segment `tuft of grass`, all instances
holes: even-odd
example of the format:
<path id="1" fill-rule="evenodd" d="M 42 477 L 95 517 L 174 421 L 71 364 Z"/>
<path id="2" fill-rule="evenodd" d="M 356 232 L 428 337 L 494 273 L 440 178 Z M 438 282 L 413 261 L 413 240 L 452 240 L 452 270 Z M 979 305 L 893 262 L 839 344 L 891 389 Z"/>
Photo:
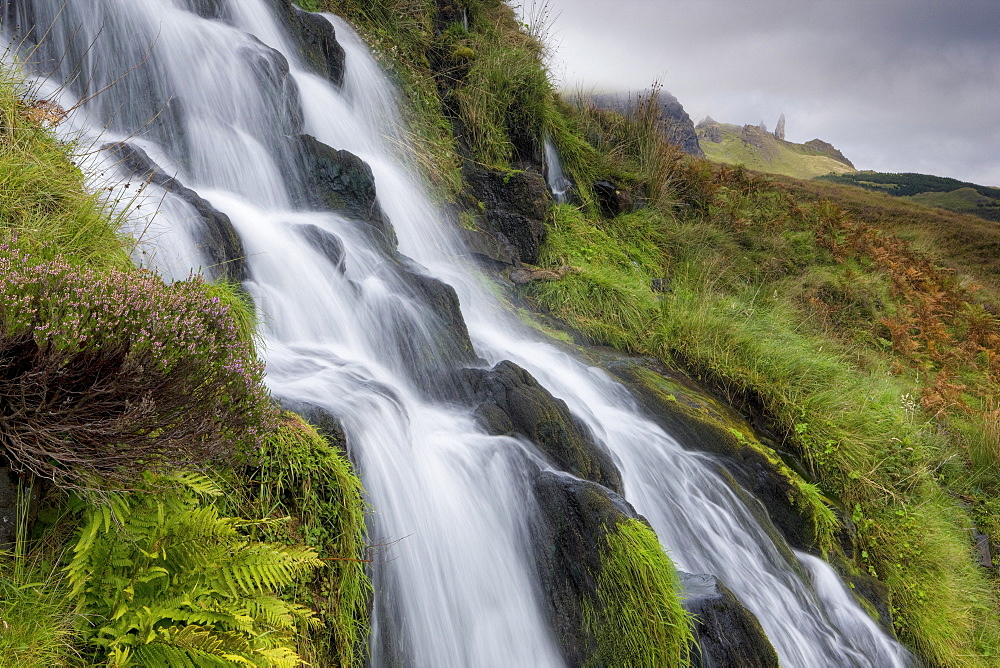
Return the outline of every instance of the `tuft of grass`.
<path id="1" fill-rule="evenodd" d="M 18 73 L 0 64 L 0 240 L 14 240 L 37 257 L 52 258 L 55 252 L 95 266 L 123 269 L 131 267 L 125 240 L 108 221 L 108 212 L 98 197 L 86 189 L 83 174 L 68 157 L 77 148 L 63 143 L 52 133 L 51 122 L 39 123 L 38 103 L 32 102 L 32 91 L 26 88 Z"/>
<path id="2" fill-rule="evenodd" d="M 601 547 L 601 570 L 597 577 L 597 602 L 584 601 L 584 627 L 595 637 L 597 649 L 588 665 L 631 666 L 638 668 L 652 668 L 690 665 L 690 649 L 694 642 L 689 614 L 682 608 L 678 593 L 681 588 L 676 570 L 660 545 L 653 531 L 639 520 L 630 519 L 617 525 L 606 537 L 606 544 Z"/>
<path id="3" fill-rule="evenodd" d="M 572 206 L 560 205 L 553 208 L 547 241 L 540 259 L 542 264 L 557 266 L 569 264 L 575 271 L 558 282 L 537 283 L 531 294 L 539 303 L 557 315 L 576 319 L 584 330 L 603 341 L 624 349 L 630 349 L 638 336 L 648 329 L 657 311 L 657 303 L 650 290 L 651 281 L 661 275 L 655 218 L 648 212 L 638 212 L 611 223 L 597 223 Z"/>

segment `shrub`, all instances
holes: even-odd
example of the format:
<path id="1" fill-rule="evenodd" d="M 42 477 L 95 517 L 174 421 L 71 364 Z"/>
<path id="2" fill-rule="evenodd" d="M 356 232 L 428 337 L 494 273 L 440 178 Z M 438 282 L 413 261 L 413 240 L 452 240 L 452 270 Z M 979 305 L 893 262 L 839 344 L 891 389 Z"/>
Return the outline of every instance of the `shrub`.
<path id="1" fill-rule="evenodd" d="M 0 450 L 13 468 L 67 484 L 77 484 L 94 475 L 111 482 L 127 479 L 146 468 L 174 468 L 208 460 L 231 450 L 235 445 L 255 445 L 261 430 L 269 427 L 275 413 L 262 381 L 263 367 L 253 354 L 252 344 L 241 338 L 230 308 L 218 295 L 210 296 L 201 277 L 166 285 L 154 274 L 143 271 L 95 271 L 58 259 L 38 261 L 23 251 L 0 244 Z"/>

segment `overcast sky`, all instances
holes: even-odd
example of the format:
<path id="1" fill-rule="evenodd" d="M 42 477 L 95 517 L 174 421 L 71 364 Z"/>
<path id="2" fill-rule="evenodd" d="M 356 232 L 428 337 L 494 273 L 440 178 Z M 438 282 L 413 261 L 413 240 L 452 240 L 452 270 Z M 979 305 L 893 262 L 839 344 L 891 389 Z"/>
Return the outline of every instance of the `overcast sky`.
<path id="1" fill-rule="evenodd" d="M 648 87 L 655 79 L 678 98 L 695 122 L 708 115 L 721 122 L 758 124 L 762 119 L 772 130 L 780 113 L 786 114 L 786 139 L 800 143 L 818 137 L 835 145 L 860 169 L 897 172 L 910 171 L 946 176 L 1000 187 L 1000 0 L 548 0 L 549 42 L 553 49 L 552 66 L 556 77 L 566 89 L 631 90 Z M 540 0 L 523 0 L 526 14 L 539 14 L 531 8 Z"/>

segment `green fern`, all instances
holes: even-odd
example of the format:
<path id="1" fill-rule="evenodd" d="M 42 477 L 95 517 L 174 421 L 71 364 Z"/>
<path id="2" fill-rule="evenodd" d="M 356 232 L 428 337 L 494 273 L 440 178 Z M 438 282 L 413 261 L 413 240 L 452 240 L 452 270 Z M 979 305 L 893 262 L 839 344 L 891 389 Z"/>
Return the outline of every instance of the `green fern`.
<path id="1" fill-rule="evenodd" d="M 109 665 L 121 668 L 132 666 L 297 666 L 302 663 L 293 648 L 295 630 L 313 615 L 306 607 L 281 600 L 277 593 L 311 574 L 322 563 L 312 548 L 261 543 L 247 539 L 239 530 L 247 522 L 222 516 L 215 506 L 201 504 L 220 494 L 218 487 L 201 473 L 185 472 L 159 477 L 148 475 L 140 490 L 112 495 L 88 506 L 67 571 L 72 596 L 77 597 L 87 628 L 80 629 L 98 653 L 107 657 Z"/>

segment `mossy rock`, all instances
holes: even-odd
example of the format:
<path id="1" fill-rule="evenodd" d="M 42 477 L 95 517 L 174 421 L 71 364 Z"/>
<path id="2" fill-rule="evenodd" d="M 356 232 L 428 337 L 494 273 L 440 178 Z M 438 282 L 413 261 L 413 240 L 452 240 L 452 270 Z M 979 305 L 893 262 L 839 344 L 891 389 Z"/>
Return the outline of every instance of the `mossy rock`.
<path id="1" fill-rule="evenodd" d="M 503 361 L 491 369 L 465 368 L 458 373 L 458 391 L 460 396 L 477 402 L 476 410 L 485 427 L 493 434 L 521 435 L 536 444 L 539 449 L 556 467 L 579 477 L 596 482 L 620 493 L 622 487 L 621 476 L 606 450 L 596 442 L 590 430 L 581 422 L 572 416 L 565 402 L 552 396 L 529 372 L 509 361 Z"/>
<path id="2" fill-rule="evenodd" d="M 778 668 L 779 662 L 777 654 L 756 617 L 742 605 L 735 595 L 714 576 L 703 574 L 694 575 L 682 573 L 680 577 L 684 590 L 684 608 L 695 616 L 694 630 L 698 647 L 692 654 L 692 665 L 698 668 Z"/>
<path id="3" fill-rule="evenodd" d="M 472 193 L 485 206 L 486 231 L 509 243 L 517 252 L 519 261 L 535 265 L 539 259 L 539 250 L 546 238 L 545 220 L 551 199 L 547 184 L 541 174 L 532 171 L 488 169 L 481 167 L 471 167 L 466 165 L 465 176 Z"/>
<path id="4" fill-rule="evenodd" d="M 553 631 L 568 665 L 595 667 L 654 667 L 686 665 L 692 639 L 688 618 L 680 606 L 678 575 L 649 526 L 623 498 L 595 484 L 552 472 L 542 472 L 536 477 L 534 486 L 540 509 L 534 532 L 534 543 L 541 583 Z"/>
<path id="5" fill-rule="evenodd" d="M 688 449 L 711 453 L 740 486 L 762 502 L 770 519 L 792 546 L 803 551 L 821 552 L 833 546 L 835 528 L 840 527 L 837 518 L 815 489 L 772 448 L 764 443 L 741 417 L 694 386 L 693 382 L 678 375 L 666 376 L 667 371 L 653 360 L 626 358 L 620 355 L 608 364 L 610 370 L 629 387 L 649 416 Z"/>

